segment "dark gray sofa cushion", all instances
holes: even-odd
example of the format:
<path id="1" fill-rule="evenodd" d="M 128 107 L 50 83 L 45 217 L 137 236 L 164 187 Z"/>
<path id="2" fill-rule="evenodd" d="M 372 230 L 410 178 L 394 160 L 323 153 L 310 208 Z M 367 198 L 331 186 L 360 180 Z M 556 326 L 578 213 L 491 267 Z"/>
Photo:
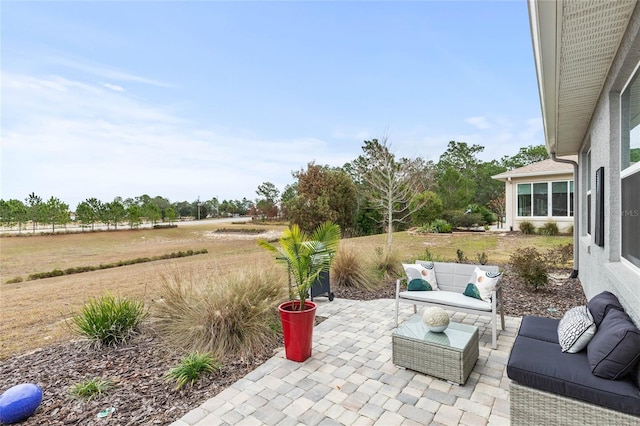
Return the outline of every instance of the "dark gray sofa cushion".
<path id="1" fill-rule="evenodd" d="M 559 320 L 550 318 L 531 316 L 525 316 L 522 320 L 518 335 L 524 336 L 553 343 L 559 344 L 557 329 L 558 328 Z"/>
<path id="2" fill-rule="evenodd" d="M 630 377 L 620 380 L 610 380 L 597 377 L 591 374 L 585 351 L 573 354 L 561 352 L 559 344 L 518 335 L 516 339 L 507 366 L 507 374 L 510 379 L 522 385 L 572 398 L 633 415 L 640 415 L 640 392 Z"/>
<path id="3" fill-rule="evenodd" d="M 590 371 L 595 375 L 607 379 L 617 380 L 630 373 L 640 360 L 640 332 L 626 313 L 615 309 L 610 309 L 606 314 L 593 338 L 587 346 L 587 357 L 590 367 Z"/>
<path id="4" fill-rule="evenodd" d="M 624 309 L 616 296 L 610 292 L 604 291 L 595 296 L 588 302 L 587 306 L 592 316 L 597 327 L 599 327 L 606 314 L 610 309 L 614 309 L 624 311 Z"/>

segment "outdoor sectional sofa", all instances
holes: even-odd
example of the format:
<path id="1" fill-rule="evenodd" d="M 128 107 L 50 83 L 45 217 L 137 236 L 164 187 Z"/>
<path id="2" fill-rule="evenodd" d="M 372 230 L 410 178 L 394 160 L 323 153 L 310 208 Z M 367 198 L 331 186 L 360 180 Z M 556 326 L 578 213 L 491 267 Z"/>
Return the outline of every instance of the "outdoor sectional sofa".
<path id="1" fill-rule="evenodd" d="M 426 306 L 437 306 L 449 310 L 487 316 L 491 317 L 492 341 L 492 348 L 497 348 L 497 316 L 499 311 L 501 322 L 501 329 L 505 330 L 504 316 L 502 305 L 502 290 L 498 281 L 499 275 L 499 267 L 491 265 L 481 265 L 423 261 L 417 260 L 415 264 L 434 269 L 437 282 L 438 291 L 400 291 L 401 280 L 397 280 L 396 287 L 396 328 L 398 324 L 399 307 L 400 303 L 414 304 L 414 313 L 417 312 L 417 305 Z M 476 268 L 496 276 L 496 286 L 489 292 L 490 302 L 463 295 Z"/>
<path id="2" fill-rule="evenodd" d="M 562 333 L 559 340 L 560 320 L 530 316 L 523 318 L 507 364 L 507 373 L 510 380 L 510 416 L 512 425 L 532 425 L 551 424 L 574 425 L 640 425 L 640 333 L 614 295 L 604 291 L 589 301 L 587 317 L 591 318 L 593 326 L 589 336 L 576 349 L 576 353 L 562 352 L 560 341 L 566 338 Z M 574 331 L 571 339 L 580 340 L 579 334 L 586 336 L 588 332 Z"/>

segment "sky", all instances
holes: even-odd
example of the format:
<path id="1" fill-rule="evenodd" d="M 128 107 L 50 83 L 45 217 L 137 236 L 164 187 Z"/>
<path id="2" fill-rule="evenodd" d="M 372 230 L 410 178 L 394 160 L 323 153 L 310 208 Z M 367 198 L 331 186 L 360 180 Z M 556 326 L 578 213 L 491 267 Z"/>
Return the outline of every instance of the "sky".
<path id="1" fill-rule="evenodd" d="M 543 144 L 544 138 L 526 3 L 522 1 L 311 1 L 307 2 L 183 1 L 66 1 L 3 1 L 0 6 L 1 130 L 0 198 L 24 200 L 33 191 L 45 200 L 55 196 L 73 208 L 91 196 L 108 203 L 116 197 L 161 196 L 173 201 L 257 199 L 257 186 L 271 181 L 281 192 L 294 181 L 292 174 L 311 163 L 340 167 L 362 155 L 363 141 L 386 136 L 395 155 L 437 161 L 452 140 L 486 147 L 478 157 L 484 161 L 516 154 L 520 147 Z"/>

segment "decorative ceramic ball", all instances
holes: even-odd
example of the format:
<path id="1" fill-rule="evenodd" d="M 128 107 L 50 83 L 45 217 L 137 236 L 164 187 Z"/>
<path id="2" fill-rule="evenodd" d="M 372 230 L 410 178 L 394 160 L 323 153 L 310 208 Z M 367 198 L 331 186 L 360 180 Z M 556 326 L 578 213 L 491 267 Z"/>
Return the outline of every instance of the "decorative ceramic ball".
<path id="1" fill-rule="evenodd" d="M 0 395 L 0 424 L 10 424 L 19 422 L 28 418 L 35 412 L 42 400 L 43 394 L 41 389 L 38 385 L 31 383 L 26 383 L 13 386 Z"/>
<path id="2" fill-rule="evenodd" d="M 423 321 L 429 330 L 433 332 L 442 332 L 448 327 L 450 320 L 448 315 L 445 310 L 439 307 L 431 307 L 424 310 Z"/>

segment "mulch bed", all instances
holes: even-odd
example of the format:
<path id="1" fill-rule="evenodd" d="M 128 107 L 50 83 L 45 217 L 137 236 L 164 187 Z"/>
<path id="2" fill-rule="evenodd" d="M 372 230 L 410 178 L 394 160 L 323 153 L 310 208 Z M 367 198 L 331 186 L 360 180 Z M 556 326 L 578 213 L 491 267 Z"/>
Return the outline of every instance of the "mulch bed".
<path id="1" fill-rule="evenodd" d="M 0 363 L 0 390 L 22 383 L 37 383 L 43 390 L 44 398 L 36 413 L 21 425 L 96 425 L 106 423 L 96 415 L 106 408 L 114 407 L 115 411 L 109 415 L 109 425 L 140 425 L 169 424 L 210 398 L 266 361 L 280 348 L 275 344 L 265 347 L 251 359 L 223 359 L 223 368 L 191 386 L 176 390 L 175 383 L 166 381 L 165 375 L 169 369 L 177 365 L 183 353 L 169 348 L 151 329 L 145 331 L 123 347 L 97 350 L 89 348 L 83 342 L 73 342 L 47 347 L 31 353 L 10 358 Z M 505 273 L 501 280 L 504 291 L 505 314 L 512 316 L 533 315 L 560 318 L 569 308 L 587 304 L 578 279 L 568 279 L 569 271 L 556 272 L 546 289 L 533 292 L 528 289 L 504 265 Z M 99 377 L 113 381 L 114 386 L 108 393 L 87 401 L 69 395 L 69 388 L 81 380 Z M 360 300 L 370 300 L 382 298 L 395 299 L 395 283 L 391 283 L 376 292 L 342 288 L 332 289 L 336 297 Z"/>

